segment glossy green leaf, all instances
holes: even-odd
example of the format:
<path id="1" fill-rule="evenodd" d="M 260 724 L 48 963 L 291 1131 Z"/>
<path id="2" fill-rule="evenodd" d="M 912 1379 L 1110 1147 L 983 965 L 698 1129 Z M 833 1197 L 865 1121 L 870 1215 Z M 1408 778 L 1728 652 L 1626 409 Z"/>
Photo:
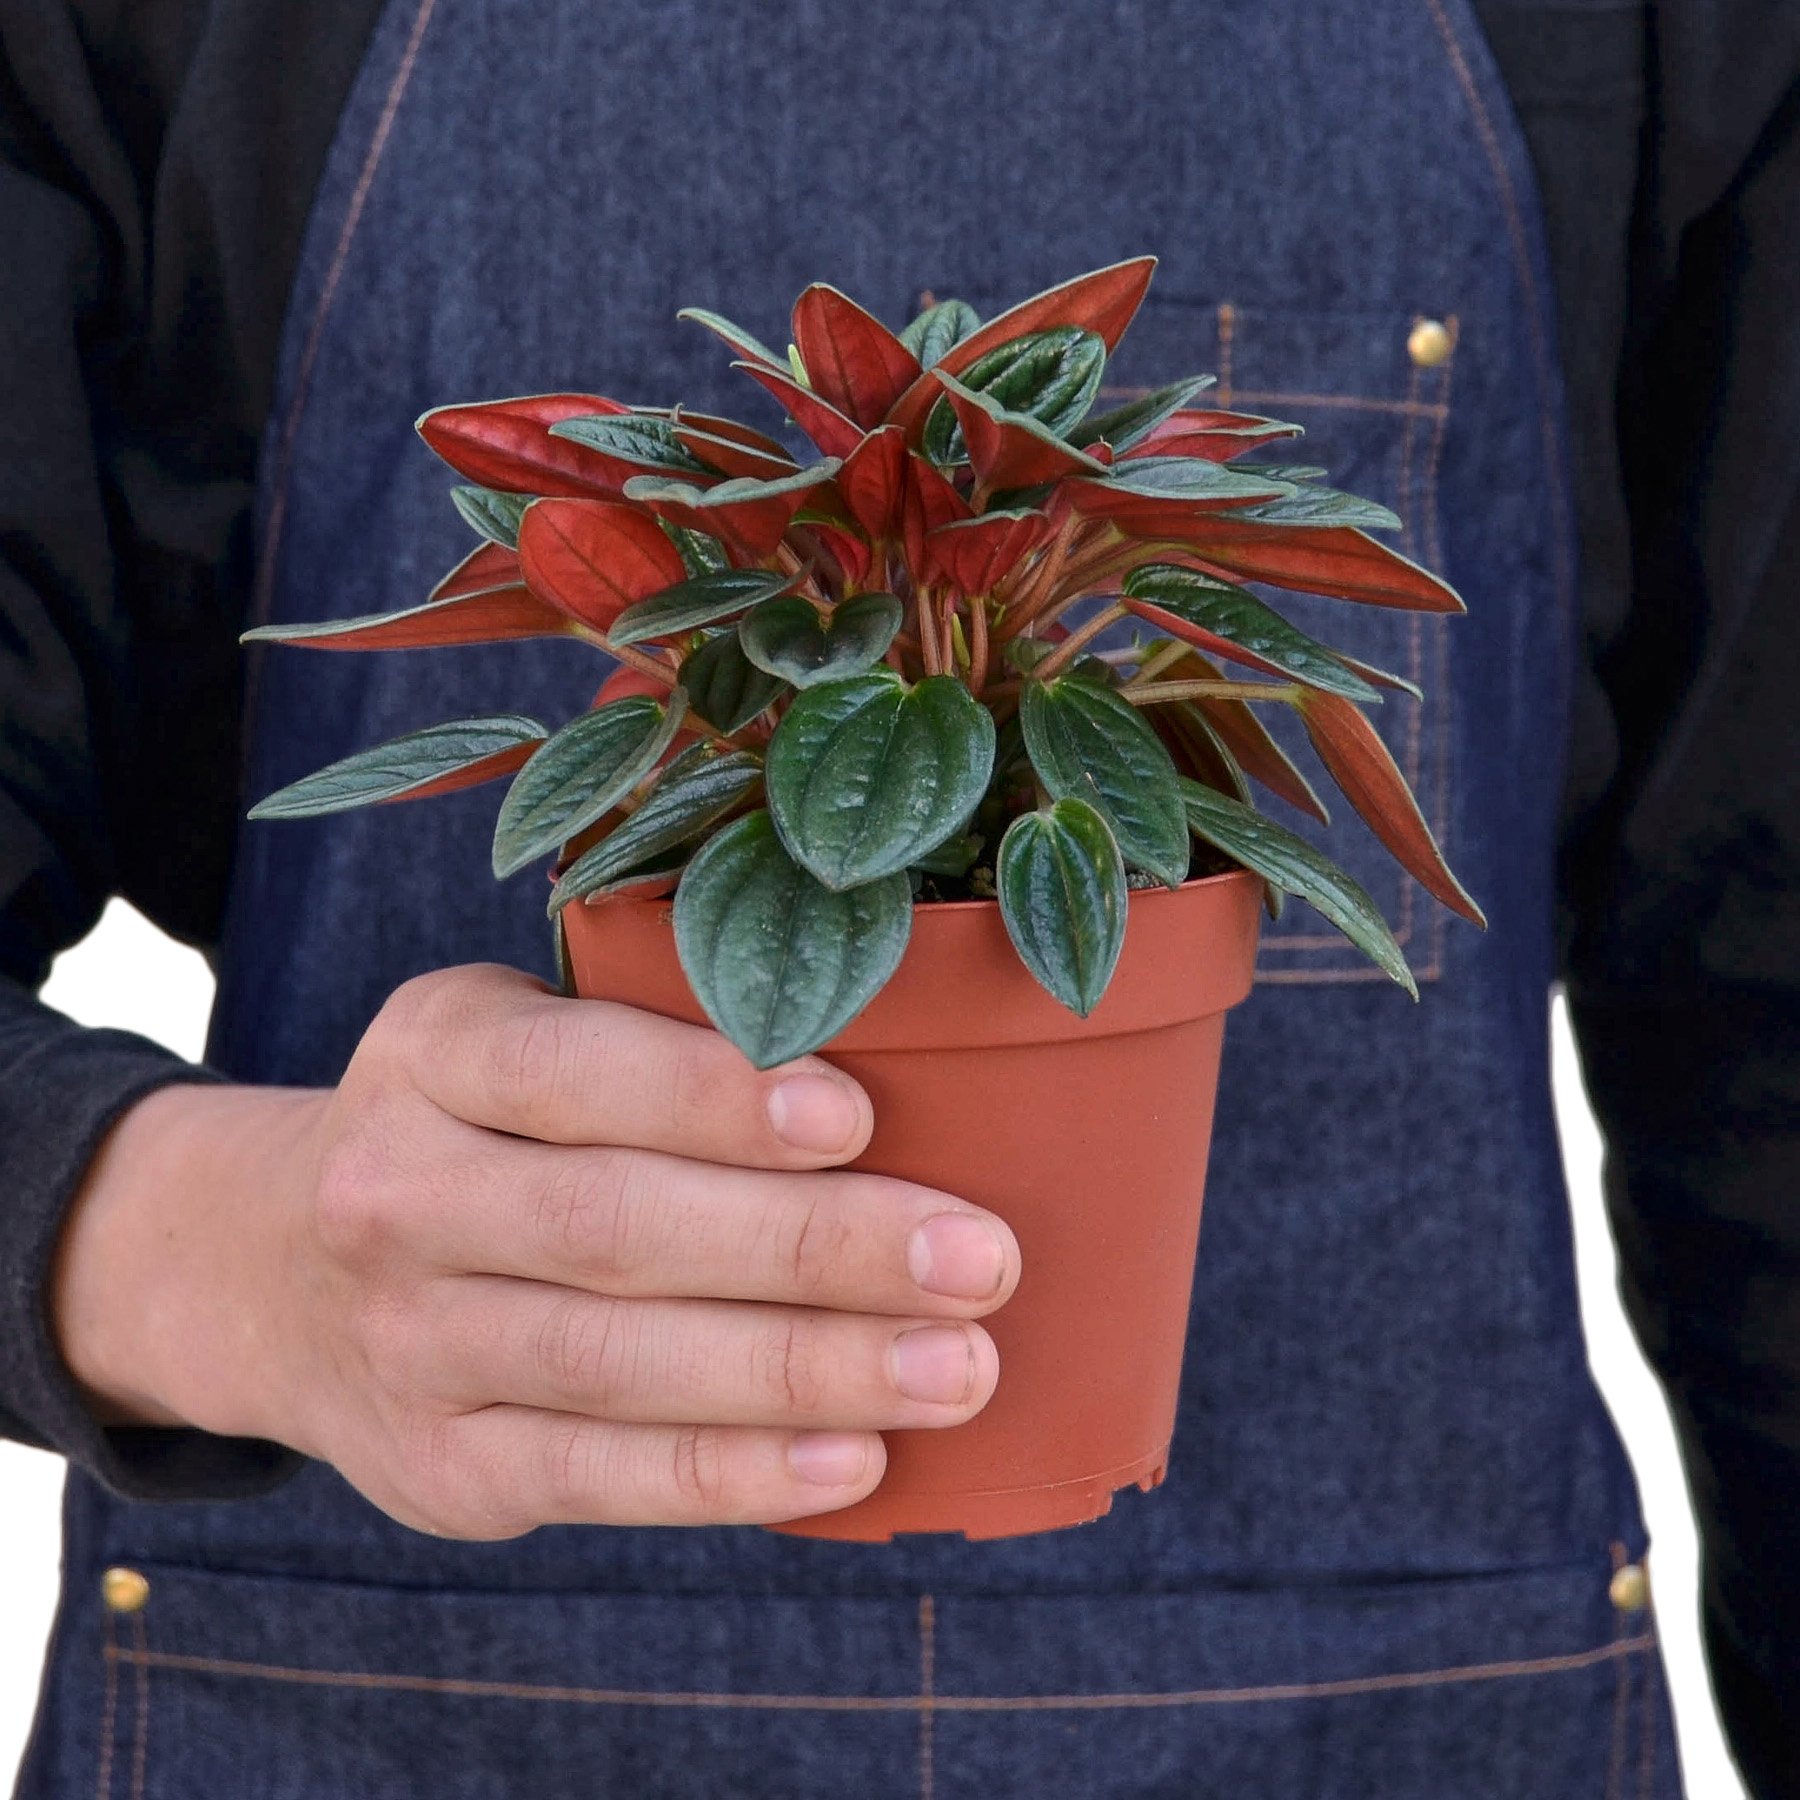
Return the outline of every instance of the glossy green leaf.
<path id="1" fill-rule="evenodd" d="M 584 714 L 556 733 L 527 765 L 508 792 L 497 821 L 492 856 L 494 874 L 501 878 L 552 852 L 607 812 L 653 769 L 679 727 L 687 705 L 684 693 L 677 687 L 664 705 L 642 696 L 615 701 Z"/>
<path id="2" fill-rule="evenodd" d="M 678 955 L 694 993 L 715 1025 L 759 1068 L 768 1068 L 818 1049 L 838 1033 L 888 981 L 904 954 L 913 918 L 909 884 L 902 872 L 842 892 L 829 889 L 789 858 L 765 810 L 730 824 L 708 841 L 688 866 L 675 896 L 674 923 Z"/>
<path id="3" fill-rule="evenodd" d="M 806 599 L 792 595 L 766 601 L 738 622 L 738 638 L 748 658 L 756 666 L 802 689 L 861 673 L 882 659 L 900 628 L 904 614 L 900 601 L 891 594 L 870 592 L 841 603 L 824 619 Z"/>
<path id="4" fill-rule="evenodd" d="M 993 764 L 995 732 L 992 716 L 954 677 L 933 676 L 912 687 L 886 670 L 810 687 L 789 706 L 769 745 L 767 778 L 770 807 L 785 846 L 810 872 L 834 890 L 850 889 L 900 870 L 962 828 L 985 792 Z"/>
<path id="5" fill-rule="evenodd" d="M 1034 420 L 1053 436 L 1066 438 L 1087 414 L 1098 392 L 1106 362 L 1106 344 L 1097 334 L 1072 326 L 1059 326 L 1001 344 L 975 362 L 960 378 L 963 388 L 986 395 L 1008 413 Z M 948 400 L 941 401 L 928 420 L 922 444 L 927 455 L 940 464 L 966 462 L 968 453 L 961 427 Z"/>
<path id="6" fill-rule="evenodd" d="M 735 631 L 724 631 L 708 638 L 682 663 L 681 678 L 693 710 L 721 733 L 735 733 L 763 713 L 786 689 L 786 682 L 755 666 L 744 653 Z"/>
<path id="7" fill-rule="evenodd" d="M 642 466 L 645 470 L 704 475 L 711 471 L 682 445 L 669 418 L 635 413 L 570 418 L 550 427 L 550 436 L 563 438 L 622 461 Z"/>
<path id="8" fill-rule="evenodd" d="M 460 485 L 452 488 L 451 497 L 460 515 L 481 536 L 508 549 L 517 549 L 520 524 L 525 509 L 532 497 L 473 485 Z"/>
<path id="9" fill-rule="evenodd" d="M 972 832 L 948 840 L 913 861 L 908 870 L 921 874 L 960 878 L 967 875 L 979 857 L 987 841 L 981 834 Z"/>
<path id="10" fill-rule="evenodd" d="M 344 758 L 271 794 L 248 811 L 252 820 L 305 818 L 467 786 L 511 771 L 547 737 L 542 724 L 516 714 L 459 719 L 414 732 Z"/>
<path id="11" fill-rule="evenodd" d="M 676 316 L 679 320 L 699 323 L 719 337 L 737 354 L 775 367 L 785 367 L 786 359 L 776 353 L 758 338 L 719 314 L 704 308 L 682 308 Z"/>
<path id="12" fill-rule="evenodd" d="M 1285 675 L 1316 688 L 1372 703 L 1380 703 L 1381 692 L 1346 665 L 1333 650 L 1297 628 L 1249 590 L 1178 565 L 1151 562 L 1130 572 L 1121 589 L 1128 603 L 1144 602 L 1153 610 L 1142 616 L 1184 638 L 1183 623 L 1199 634 L 1199 647 L 1274 675 Z"/>
<path id="13" fill-rule="evenodd" d="M 1119 462 L 1108 475 L 1083 484 L 1089 490 L 1122 497 L 1163 502 L 1233 502 L 1232 518 L 1242 517 L 1241 501 L 1244 505 L 1286 497 L 1294 491 L 1292 484 L 1237 465 L 1218 463 L 1203 458 L 1146 456 Z"/>
<path id="14" fill-rule="evenodd" d="M 931 305 L 916 316 L 900 334 L 900 340 L 918 359 L 923 368 L 930 368 L 955 346 L 980 328 L 980 318 L 968 303 L 954 298 Z"/>
<path id="15" fill-rule="evenodd" d="M 1391 509 L 1371 500 L 1329 488 L 1301 484 L 1294 493 L 1249 507 L 1233 516 L 1260 523 L 1300 527 L 1351 527 L 1363 529 L 1399 529 L 1403 522 Z M 1234 465 L 1240 474 L 1267 474 L 1273 478 L 1306 481 L 1314 471 L 1270 468 L 1266 471 L 1249 462 Z"/>
<path id="16" fill-rule="evenodd" d="M 747 752 L 716 753 L 710 745 L 694 745 L 669 765 L 642 804 L 596 845 L 592 846 L 563 872 L 552 893 L 548 909 L 553 915 L 565 905 L 607 888 L 630 872 L 657 861 L 731 812 L 760 784 L 762 773 L 760 758 Z"/>
<path id="17" fill-rule="evenodd" d="M 729 559 L 723 545 L 717 538 L 699 530 L 662 520 L 662 527 L 675 545 L 690 576 L 698 576 L 729 568 Z"/>
<path id="18" fill-rule="evenodd" d="M 1167 748 L 1138 710 L 1101 683 L 1065 674 L 1048 682 L 1028 681 L 1023 689 L 1019 716 L 1032 765 L 1052 799 L 1077 798 L 1091 803 L 1108 823 L 1127 865 L 1146 871 L 1173 889 L 1185 879 L 1191 855 L 1177 769 Z"/>
<path id="19" fill-rule="evenodd" d="M 1116 453 L 1130 449 L 1202 391 L 1214 385 L 1215 376 L 1203 375 L 1178 382 L 1125 402 L 1105 413 L 1088 417 L 1072 437 L 1081 447 L 1089 447 L 1104 439 Z"/>
<path id="20" fill-rule="evenodd" d="M 651 639 L 668 637 L 733 618 L 792 586 L 791 576 L 754 569 L 723 569 L 691 577 L 624 609 L 606 632 L 613 643 L 627 646 Z"/>
<path id="21" fill-rule="evenodd" d="M 1009 936 L 1028 969 L 1052 996 L 1082 1018 L 1088 1016 L 1105 992 L 1123 948 L 1129 894 L 1120 849 L 1100 812 L 1083 800 L 1063 797 L 1046 810 L 1021 815 L 1009 826 L 999 849 L 996 874 L 1000 908 Z"/>
<path id="22" fill-rule="evenodd" d="M 1239 802 L 1196 783 L 1183 780 L 1182 791 L 1190 828 L 1195 834 L 1279 888 L 1309 903 L 1389 976 L 1417 999 L 1417 988 L 1401 950 L 1370 896 L 1355 880 L 1301 838 Z"/>

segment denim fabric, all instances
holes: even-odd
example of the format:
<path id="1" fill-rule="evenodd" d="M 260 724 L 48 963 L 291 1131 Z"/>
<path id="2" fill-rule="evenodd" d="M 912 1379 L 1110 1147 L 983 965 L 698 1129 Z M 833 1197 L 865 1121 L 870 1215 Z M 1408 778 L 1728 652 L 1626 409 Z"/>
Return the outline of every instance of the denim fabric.
<path id="1" fill-rule="evenodd" d="M 1164 261 L 1109 379 L 1124 390 L 1211 368 L 1222 400 L 1304 422 L 1307 458 L 1403 514 L 1405 547 L 1462 588 L 1467 619 L 1412 618 L 1318 601 L 1295 613 L 1429 691 L 1382 708 L 1381 726 L 1492 931 L 1450 922 L 1351 821 L 1330 837 L 1397 924 L 1425 993 L 1416 1010 L 1301 907 L 1266 935 L 1255 996 L 1231 1021 L 1176 1439 L 1166 1485 L 1079 1529 L 1001 1543 L 822 1544 L 750 1530 L 553 1530 L 497 1547 L 442 1544 L 391 1524 L 320 1467 L 263 1501 L 135 1507 L 73 1481 L 68 1590 L 27 1795 L 448 1796 L 544 1791 L 629 1795 L 1465 1797 L 1671 1796 L 1678 1786 L 1651 1616 L 1609 1606 L 1610 1572 L 1645 1545 L 1630 1475 L 1585 1365 L 1547 1071 L 1552 859 L 1571 659 L 1574 584 L 1555 357 L 1530 175 L 1484 48 L 1461 0 L 1326 0 L 1304 9 L 1185 0 L 825 5 L 394 0 L 378 33 L 320 191 L 288 328 L 281 401 L 264 464 L 267 618 L 379 612 L 416 599 L 465 547 L 438 467 L 409 429 L 429 404 L 562 387 L 768 415 L 678 305 L 711 304 L 778 343 L 791 296 L 824 277 L 898 322 L 930 291 L 991 309 L 1069 274 L 1148 248 Z M 488 877 L 489 793 L 241 834 L 211 1060 L 247 1081 L 331 1082 L 386 992 L 415 971 L 485 957 L 549 971 L 539 891 Z M 398 656 L 258 656 L 246 727 L 251 795 L 374 740 L 460 713 L 519 709 L 557 720 L 586 704 L 605 664 L 562 643 Z M 151 1575 L 149 1609 L 114 1619 L 96 1601 L 98 1570 L 116 1562 Z M 1405 349 L 1419 315 L 1451 324 L 1454 355 L 1426 370 Z"/>

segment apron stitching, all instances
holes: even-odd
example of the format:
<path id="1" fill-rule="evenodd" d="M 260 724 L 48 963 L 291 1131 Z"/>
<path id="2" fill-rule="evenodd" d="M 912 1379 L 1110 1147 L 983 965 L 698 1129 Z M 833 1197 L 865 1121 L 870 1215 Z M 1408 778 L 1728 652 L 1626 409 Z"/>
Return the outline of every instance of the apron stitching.
<path id="1" fill-rule="evenodd" d="M 331 309 L 401 102 L 409 84 L 436 0 L 421 0 L 410 34 L 366 151 L 312 315 L 296 371 L 293 390 L 276 449 L 269 518 L 261 550 L 252 607 L 253 622 L 264 622 L 272 596 L 274 564 L 282 534 L 295 448 Z"/>
<path id="2" fill-rule="evenodd" d="M 1219 354 L 1219 397 L 1226 410 L 1232 407 L 1233 379 L 1232 361 L 1235 308 L 1232 302 L 1220 302 L 1217 311 L 1217 330 Z"/>
<path id="3" fill-rule="evenodd" d="M 134 1637 L 137 1656 L 135 1663 L 135 1697 L 136 1701 L 131 1786 L 131 1800 L 144 1800 L 147 1771 L 147 1743 L 149 1688 L 149 1675 L 147 1629 L 143 1615 L 140 1611 L 133 1615 Z"/>
<path id="4" fill-rule="evenodd" d="M 1556 372 L 1551 354 L 1522 209 L 1501 144 L 1479 88 L 1441 0 L 1424 0 L 1448 55 L 1458 85 L 1463 89 L 1501 201 L 1527 317 L 1534 361 L 1538 376 L 1538 413 L 1553 526 L 1553 553 L 1557 589 L 1566 622 L 1572 623 L 1574 612 L 1574 580 L 1570 557 L 1569 527 L 1560 438 L 1548 398 Z"/>
<path id="5" fill-rule="evenodd" d="M 922 1594 L 919 1603 L 920 1655 L 919 1746 L 919 1800 L 932 1800 L 935 1792 L 934 1742 L 935 1698 L 934 1688 L 935 1640 L 935 1609 L 933 1595 Z"/>
<path id="6" fill-rule="evenodd" d="M 934 1712 L 979 1713 L 1066 1710 L 1135 1710 L 1339 1698 L 1577 1672 L 1655 1649 L 1654 1637 L 1642 1636 L 1562 1655 L 1314 1682 L 1172 1691 L 1013 1696 L 961 1695 L 833 1696 L 720 1691 L 632 1690 L 548 1686 L 469 1679 L 300 1668 L 155 1651 L 117 1650 L 116 1659 L 165 1670 L 258 1679 L 300 1685 L 594 1705 L 849 1712 L 903 1712 L 928 1706 Z"/>
<path id="7" fill-rule="evenodd" d="M 1440 618 L 1435 621 L 1436 649 L 1432 689 L 1440 720 L 1434 788 L 1434 825 L 1439 847 L 1449 854 L 1450 799 L 1448 774 L 1455 722 L 1451 714 L 1452 697 L 1450 677 L 1448 619 Z M 1450 413 L 1450 388 L 1459 328 L 1458 316 L 1451 313 L 1446 319 L 1452 345 L 1439 373 L 1440 410 L 1424 470 L 1425 492 L 1423 512 L 1426 545 L 1431 567 L 1441 567 L 1444 561 L 1438 512 L 1438 479 Z M 1434 909 L 1431 959 L 1418 973 L 1418 980 L 1438 980 L 1442 973 L 1448 914 L 1441 906 Z"/>
<path id="8" fill-rule="evenodd" d="M 1440 404 L 1420 401 L 1416 405 L 1402 399 L 1351 393 L 1325 394 L 1258 391 L 1236 393 L 1236 403 L 1300 407 L 1326 407 L 1438 418 L 1444 409 Z M 1147 398 L 1157 390 L 1150 387 L 1109 383 L 1098 390 L 1096 398 L 1120 401 Z M 1223 403 L 1227 397 L 1221 388 L 1216 397 Z"/>
<path id="9" fill-rule="evenodd" d="M 1652 1622 L 1650 1645 L 1642 1654 L 1644 1680 L 1643 1719 L 1640 1748 L 1639 1787 L 1640 1800 L 1652 1800 L 1654 1789 L 1655 1750 L 1657 1739 L 1659 1705 L 1662 1695 L 1657 1678 L 1658 1669 L 1655 1630 Z"/>
<path id="10" fill-rule="evenodd" d="M 109 1800 L 112 1785 L 113 1743 L 117 1715 L 118 1673 L 114 1635 L 114 1615 L 109 1607 L 104 1614 L 104 1634 L 102 1654 L 104 1669 L 100 1756 L 95 1792 L 98 1800 Z"/>

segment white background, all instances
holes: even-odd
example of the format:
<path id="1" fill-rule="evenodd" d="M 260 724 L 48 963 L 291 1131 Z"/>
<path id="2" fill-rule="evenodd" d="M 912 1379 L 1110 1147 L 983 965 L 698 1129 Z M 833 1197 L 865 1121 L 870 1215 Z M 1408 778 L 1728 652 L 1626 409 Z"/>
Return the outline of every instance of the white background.
<path id="1" fill-rule="evenodd" d="M 1686 1782 L 1693 1800 L 1742 1800 L 1743 1792 L 1721 1742 L 1699 1648 L 1694 1531 L 1666 1409 L 1618 1307 L 1612 1246 L 1598 1196 L 1599 1140 L 1583 1097 L 1561 1002 L 1555 1018 L 1556 1087 L 1573 1202 L 1584 1316 L 1594 1369 L 1627 1441 L 1643 1492 L 1651 1537 L 1659 1621 L 1673 1688 Z M 0 1791 L 8 1791 L 29 1726 L 37 1675 L 55 1596 L 61 1464 L 52 1456 L 0 1443 Z M 212 991 L 202 959 L 168 942 L 122 903 L 115 903 L 96 932 L 58 964 L 46 998 L 85 1024 L 121 1026 L 160 1040 L 184 1055 L 198 1058 Z"/>

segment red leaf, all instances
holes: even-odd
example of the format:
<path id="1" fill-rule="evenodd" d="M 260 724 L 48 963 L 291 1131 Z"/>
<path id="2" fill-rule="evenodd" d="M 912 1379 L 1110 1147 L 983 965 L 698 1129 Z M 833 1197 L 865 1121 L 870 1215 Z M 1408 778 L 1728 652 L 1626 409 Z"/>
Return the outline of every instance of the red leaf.
<path id="1" fill-rule="evenodd" d="M 820 462 L 773 482 L 732 482 L 706 491 L 680 481 L 647 477 L 634 484 L 631 493 L 635 501 L 665 520 L 719 537 L 741 557 L 756 562 L 772 554 L 801 508 L 833 509 L 832 465 Z"/>
<path id="2" fill-rule="evenodd" d="M 567 616 L 521 585 L 472 595 L 438 600 L 391 614 L 286 627 L 263 627 L 245 634 L 246 641 L 267 641 L 311 649 L 358 651 L 448 646 L 566 635 L 573 629 Z"/>
<path id="3" fill-rule="evenodd" d="M 843 458 L 848 456 L 863 436 L 862 428 L 815 393 L 782 372 L 757 363 L 739 362 L 731 365 L 749 374 L 784 404 L 790 415 L 824 455 Z"/>
<path id="4" fill-rule="evenodd" d="M 786 448 L 778 441 L 755 429 L 730 418 L 693 412 L 678 406 L 666 413 L 672 425 L 690 428 L 761 452 L 770 457 L 785 459 L 791 464 L 793 460 Z"/>
<path id="5" fill-rule="evenodd" d="M 518 554 L 498 543 L 484 542 L 471 552 L 437 584 L 429 596 L 432 601 L 472 596 L 524 585 Z"/>
<path id="6" fill-rule="evenodd" d="M 1272 586 L 1393 608 L 1434 613 L 1460 613 L 1467 610 L 1455 592 L 1429 572 L 1356 528 L 1267 525 L 1217 516 L 1119 519 L 1134 536 L 1159 539 L 1172 545 L 1174 561 L 1188 560 L 1204 571 L 1230 579 L 1259 581 Z"/>
<path id="7" fill-rule="evenodd" d="M 903 433 L 885 426 L 866 435 L 844 460 L 836 476 L 836 486 L 852 518 L 873 540 L 897 537 L 902 521 L 908 475 L 908 454 Z"/>
<path id="8" fill-rule="evenodd" d="M 969 503 L 928 459 L 909 451 L 900 533 L 908 568 L 917 572 L 924 567 L 926 539 L 930 532 L 956 521 L 975 517 Z"/>
<path id="9" fill-rule="evenodd" d="M 1157 264 L 1154 257 L 1140 257 L 1092 272 L 1049 289 L 1002 314 L 957 344 L 901 396 L 887 416 L 889 422 L 901 425 L 911 435 L 936 399 L 936 384 L 927 379 L 936 372 L 959 376 L 994 347 L 1018 337 L 1060 325 L 1073 325 L 1098 333 L 1112 353 L 1137 311 Z"/>
<path id="10" fill-rule="evenodd" d="M 948 582 L 965 596 L 984 596 L 991 593 L 996 583 L 1048 537 L 1052 528 L 1049 518 L 1040 512 L 990 514 L 944 525 L 926 535 L 924 542 L 924 570 L 927 580 Z"/>
<path id="11" fill-rule="evenodd" d="M 475 786 L 514 772 L 525 764 L 542 746 L 542 739 L 521 743 L 441 776 L 434 780 L 377 804 L 393 804 L 442 795 Z"/>
<path id="12" fill-rule="evenodd" d="M 609 500 L 541 500 L 525 510 L 520 533 L 520 555 L 524 574 L 533 591 L 570 616 L 604 632 L 626 607 L 686 578 L 686 569 L 678 550 L 653 517 L 634 506 Z"/>
<path id="13" fill-rule="evenodd" d="M 873 563 L 872 547 L 862 538 L 845 529 L 825 524 L 812 524 L 804 528 L 827 555 L 835 562 L 847 582 L 859 587 L 867 582 Z"/>
<path id="14" fill-rule="evenodd" d="M 921 364 L 890 329 L 842 293 L 826 284 L 813 284 L 796 301 L 792 317 L 794 341 L 807 375 L 819 396 L 865 429 L 879 425 L 892 405 L 921 374 Z"/>
<path id="15" fill-rule="evenodd" d="M 979 481 L 988 489 L 1013 489 L 1058 481 L 1074 474 L 1095 475 L 1100 467 L 1091 457 L 1032 422 L 1028 424 L 1004 415 L 998 403 L 950 379 L 940 382 L 961 425 L 968 449 L 970 463 Z"/>
<path id="16" fill-rule="evenodd" d="M 670 684 L 659 682 L 639 669 L 631 666 L 619 665 L 607 676 L 595 694 L 590 710 L 615 701 L 636 697 L 648 697 L 661 701 L 666 699 L 670 691 Z"/>
<path id="17" fill-rule="evenodd" d="M 1220 791 L 1234 795 L 1242 793 L 1241 785 L 1221 748 L 1221 741 L 1212 734 L 1193 708 L 1176 705 L 1162 705 L 1145 709 L 1145 716 L 1169 749 L 1183 772 Z"/>
<path id="18" fill-rule="evenodd" d="M 1449 869 L 1404 778 L 1374 727 L 1354 704 L 1338 696 L 1303 689 L 1297 705 L 1315 750 L 1356 810 L 1392 854 L 1437 900 L 1475 924 L 1485 926 L 1486 918 Z"/>
<path id="19" fill-rule="evenodd" d="M 1251 704 L 1243 700 L 1207 696 L 1194 701 L 1244 771 L 1278 797 L 1327 825 L 1329 814 L 1309 782 L 1269 732 Z M 1205 657 L 1192 651 L 1165 671 L 1162 679 L 1226 679 L 1225 671 Z"/>
<path id="20" fill-rule="evenodd" d="M 1186 410 L 1171 415 L 1121 456 L 1121 460 L 1147 456 L 1187 456 L 1221 462 L 1229 461 L 1275 439 L 1302 435 L 1301 426 L 1234 412 Z"/>
<path id="21" fill-rule="evenodd" d="M 593 395 L 555 394 L 433 409 L 418 420 L 417 429 L 429 447 L 464 478 L 501 491 L 551 496 L 580 497 L 615 493 L 620 485 L 609 460 L 571 441 L 549 436 L 548 427 L 573 417 L 622 414 L 631 410 L 619 402 Z"/>

